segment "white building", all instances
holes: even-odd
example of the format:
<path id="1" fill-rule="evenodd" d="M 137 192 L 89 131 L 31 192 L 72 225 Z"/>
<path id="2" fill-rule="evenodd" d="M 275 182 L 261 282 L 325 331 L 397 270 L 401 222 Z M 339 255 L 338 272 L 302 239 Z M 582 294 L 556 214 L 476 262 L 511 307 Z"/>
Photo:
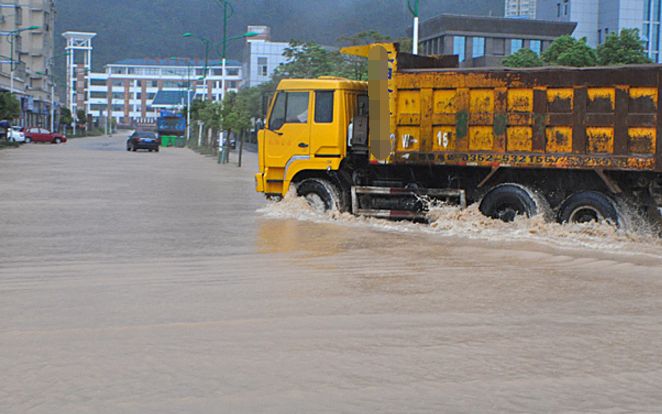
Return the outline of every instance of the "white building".
<path id="1" fill-rule="evenodd" d="M 126 59 L 105 66 L 104 72 L 96 73 L 92 71 L 92 40 L 97 33 L 77 32 L 66 32 L 62 35 L 67 39 L 67 50 L 69 54 L 67 62 L 67 104 L 74 115 L 78 109 L 82 109 L 95 120 L 110 117 L 114 118 L 118 124 L 153 124 L 163 106 L 156 108 L 153 104 L 157 93 L 166 92 L 163 97 L 186 96 L 186 90 L 193 92 L 194 99 L 221 101 L 224 95 L 223 84 L 226 92 L 237 91 L 242 81 L 242 67 L 239 61 L 227 60 L 224 75 L 221 61 L 216 60 L 205 63 L 202 59 L 180 58 L 162 58 Z M 172 106 L 184 106 L 185 103 L 174 102 Z"/>
<path id="2" fill-rule="evenodd" d="M 655 62 L 660 62 L 660 8 L 662 0 L 538 0 L 536 16 L 538 19 L 577 22 L 577 27 L 572 36 L 578 38 L 585 37 L 590 46 L 595 47 L 603 42 L 610 33 L 617 33 L 624 29 L 638 29 L 644 41 L 649 56 Z"/>
<path id="3" fill-rule="evenodd" d="M 185 91 L 190 88 L 194 92 L 194 99 L 221 101 L 223 96 L 222 84 L 223 80 L 221 61 L 208 62 L 207 71 L 203 61 L 186 58 L 168 59 L 128 59 L 107 65 L 104 73 L 89 73 L 89 113 L 95 118 L 104 117 L 111 113 L 118 123 L 153 123 L 158 116 L 158 108 L 153 107 L 153 101 L 159 91 Z M 226 91 L 237 91 L 242 80 L 242 70 L 240 61 L 226 60 L 225 85 Z"/>
<path id="4" fill-rule="evenodd" d="M 505 9 L 504 16 L 508 18 L 517 18 L 536 19 L 536 0 L 505 0 Z"/>
<path id="5" fill-rule="evenodd" d="M 275 42 L 271 41 L 271 31 L 269 26 L 248 26 L 248 31 L 258 33 L 258 35 L 253 37 L 247 38 L 244 53 L 244 71 L 245 75 L 244 86 L 253 87 L 271 80 L 271 76 L 279 65 L 288 61 L 283 57 L 283 53 L 289 46 L 289 42 Z"/>

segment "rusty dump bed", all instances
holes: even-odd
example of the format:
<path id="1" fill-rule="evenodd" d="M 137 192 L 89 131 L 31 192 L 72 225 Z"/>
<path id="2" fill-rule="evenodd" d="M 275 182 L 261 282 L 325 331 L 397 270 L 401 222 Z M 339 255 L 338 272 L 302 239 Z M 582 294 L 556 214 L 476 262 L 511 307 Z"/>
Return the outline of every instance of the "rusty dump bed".
<path id="1" fill-rule="evenodd" d="M 389 91 L 391 155 L 388 160 L 392 163 L 497 166 L 652 171 L 662 172 L 662 153 L 660 99 L 662 65 L 645 65 L 581 69 L 560 67 L 516 70 L 508 69 L 397 69 L 397 60 L 390 58 L 389 63 Z"/>

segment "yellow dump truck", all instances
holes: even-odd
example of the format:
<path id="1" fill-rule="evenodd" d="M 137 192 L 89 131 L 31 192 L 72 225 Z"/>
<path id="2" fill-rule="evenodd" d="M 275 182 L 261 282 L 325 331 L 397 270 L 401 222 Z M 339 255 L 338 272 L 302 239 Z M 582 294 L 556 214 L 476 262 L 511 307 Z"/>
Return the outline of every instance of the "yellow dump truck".
<path id="1" fill-rule="evenodd" d="M 527 69 L 486 68 L 457 69 L 457 56 L 424 57 L 398 52 L 398 44 L 376 44 L 343 49 L 343 53 L 368 58 L 369 82 L 360 82 L 337 78 L 282 80 L 271 103 L 265 129 L 259 132 L 259 171 L 256 176 L 256 190 L 272 197 L 283 197 L 292 187 L 312 204 L 323 209 L 337 209 L 361 215 L 392 218 L 417 218 L 423 214 L 429 199 L 461 204 L 479 203 L 482 214 L 507 221 L 520 214 L 530 216 L 541 214 L 564 223 L 604 220 L 621 225 L 631 210 L 659 222 L 662 208 L 662 108 L 659 104 L 662 81 L 662 65 L 652 65 L 594 68 L 551 67 Z"/>

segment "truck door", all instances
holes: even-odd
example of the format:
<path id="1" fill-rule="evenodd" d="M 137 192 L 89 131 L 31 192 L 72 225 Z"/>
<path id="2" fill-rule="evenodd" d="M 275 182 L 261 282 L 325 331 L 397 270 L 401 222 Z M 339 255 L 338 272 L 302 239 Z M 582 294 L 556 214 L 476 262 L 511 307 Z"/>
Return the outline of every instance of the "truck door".
<path id="1" fill-rule="evenodd" d="M 279 91 L 276 97 L 268 123 L 268 127 L 265 131 L 265 167 L 270 169 L 285 168 L 289 160 L 304 159 L 309 158 L 310 132 L 309 114 L 310 110 L 310 92 L 291 92 Z"/>
<path id="2" fill-rule="evenodd" d="M 334 122 L 334 98 L 335 92 L 332 90 L 320 90 L 314 92 L 314 113 L 311 121 L 311 156 L 320 157 L 333 157 L 335 156 L 340 157 L 343 152 L 344 145 L 344 138 L 348 126 L 344 125 L 339 129 L 340 122 Z"/>

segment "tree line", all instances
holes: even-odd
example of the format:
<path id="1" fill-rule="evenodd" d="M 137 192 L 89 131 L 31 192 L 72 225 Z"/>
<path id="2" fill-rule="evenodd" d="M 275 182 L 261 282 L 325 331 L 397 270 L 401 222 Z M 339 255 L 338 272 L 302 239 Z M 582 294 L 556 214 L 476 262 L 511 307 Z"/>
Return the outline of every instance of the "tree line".
<path id="1" fill-rule="evenodd" d="M 255 141 L 255 135 L 248 132 L 255 130 L 255 124 L 262 122 L 268 101 L 280 80 L 288 78 L 317 78 L 321 76 L 333 76 L 356 80 L 367 80 L 367 62 L 363 59 L 342 55 L 338 49 L 326 47 L 311 41 L 305 42 L 292 40 L 282 55 L 288 60 L 275 69 L 271 81 L 255 87 L 243 88 L 236 92 L 228 92 L 222 102 L 195 100 L 191 105 L 191 120 L 198 138 L 191 141 L 192 146 L 202 145 L 201 150 L 206 151 L 206 148 L 213 148 L 218 142 L 217 136 L 220 131 L 227 131 L 251 141 Z M 357 45 L 377 42 L 400 41 L 402 50 L 411 51 L 411 41 L 407 39 L 394 39 L 373 30 L 337 39 L 340 43 L 346 45 Z"/>
<path id="2" fill-rule="evenodd" d="M 540 55 L 526 47 L 521 49 L 502 60 L 505 67 L 538 67 L 552 65 L 582 67 L 618 65 L 652 63 L 647 55 L 637 29 L 624 29 L 619 33 L 610 33 L 602 44 L 595 48 L 590 47 L 584 37 L 578 40 L 568 35 L 560 36 Z"/>

